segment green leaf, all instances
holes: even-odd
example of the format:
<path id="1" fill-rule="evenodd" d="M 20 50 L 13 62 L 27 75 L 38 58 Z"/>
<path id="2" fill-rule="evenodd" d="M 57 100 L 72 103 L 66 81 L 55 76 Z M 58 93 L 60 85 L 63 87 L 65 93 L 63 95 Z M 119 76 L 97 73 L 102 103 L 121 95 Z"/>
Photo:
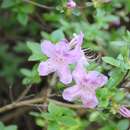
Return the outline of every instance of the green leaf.
<path id="1" fill-rule="evenodd" d="M 96 92 L 96 94 L 99 100 L 99 106 L 105 108 L 107 108 L 109 104 L 109 97 L 112 96 L 113 92 L 108 89 L 110 88 L 105 87 L 104 88 L 98 89 Z"/>
<path id="2" fill-rule="evenodd" d="M 104 127 L 99 130 L 116 130 L 115 127 L 111 126 L 107 126 L 105 125 Z"/>
<path id="3" fill-rule="evenodd" d="M 23 86 L 24 85 L 27 85 L 32 84 L 32 80 L 29 78 L 25 77 L 22 81 Z"/>
<path id="4" fill-rule="evenodd" d="M 45 113 L 41 113 L 41 117 L 42 117 L 47 120 L 54 120 L 52 113 L 47 113 L 43 112 Z"/>
<path id="5" fill-rule="evenodd" d="M 60 118 L 59 122 L 65 125 L 66 126 L 70 126 L 70 127 L 78 124 L 77 123 L 77 122 L 75 118 L 68 116 L 64 116 Z"/>
<path id="6" fill-rule="evenodd" d="M 21 2 L 20 0 L 3 0 L 2 4 L 1 5 L 2 8 L 8 8 L 13 6 Z"/>
<path id="7" fill-rule="evenodd" d="M 62 113 L 62 108 L 61 110 L 60 106 L 57 105 L 51 102 L 50 102 L 48 107 L 48 111 L 53 115 L 57 115 L 58 116 L 59 114 L 59 117 Z"/>
<path id="8" fill-rule="evenodd" d="M 4 129 L 7 130 L 17 130 L 17 126 L 13 125 L 9 126 L 8 126 Z"/>
<path id="9" fill-rule="evenodd" d="M 122 70 L 120 69 L 116 69 L 118 68 L 114 69 L 111 71 L 111 73 L 110 77 L 106 86 L 110 88 L 112 88 L 117 87 L 124 77 L 126 73 L 127 72 L 122 72 Z"/>
<path id="10" fill-rule="evenodd" d="M 60 130 L 60 129 L 59 125 L 55 122 L 49 122 L 48 126 L 48 130 Z"/>
<path id="11" fill-rule="evenodd" d="M 117 91 L 114 97 L 114 99 L 115 101 L 120 103 L 121 101 L 121 99 L 122 101 L 125 96 L 125 93 L 122 91 Z"/>
<path id="12" fill-rule="evenodd" d="M 36 112 L 30 112 L 29 114 L 33 116 L 38 117 L 40 116 L 40 113 Z"/>
<path id="13" fill-rule="evenodd" d="M 66 116 L 75 116 L 77 114 L 72 110 L 68 108 L 62 107 L 61 106 L 62 112 L 62 114 Z"/>
<path id="14" fill-rule="evenodd" d="M 34 10 L 34 6 L 30 4 L 25 4 L 21 6 L 19 6 L 19 12 L 22 13 L 26 14 L 27 15 L 33 12 Z"/>
<path id="15" fill-rule="evenodd" d="M 23 84 L 26 85 L 36 83 L 36 84 L 40 82 L 41 80 L 37 69 L 38 67 L 39 66 L 35 65 L 32 70 L 25 69 L 21 69 L 21 73 L 26 77 L 23 79 Z"/>
<path id="16" fill-rule="evenodd" d="M 17 130 L 17 126 L 15 125 L 5 126 L 1 121 L 0 124 L 0 130 Z"/>
<path id="17" fill-rule="evenodd" d="M 55 12 L 50 12 L 48 16 L 48 13 L 45 13 L 44 12 L 43 17 L 46 21 L 55 22 L 59 21 L 60 17 L 60 15 L 53 13 Z"/>
<path id="18" fill-rule="evenodd" d="M 129 56 L 129 45 L 128 47 L 129 42 L 126 40 L 130 40 L 125 37 L 125 40 L 124 38 L 125 41 L 114 41 L 110 43 L 110 45 L 113 52 L 114 50 L 114 53 L 118 55 L 119 54 L 123 56 L 123 60 L 124 58 L 126 62 Z"/>
<path id="19" fill-rule="evenodd" d="M 39 61 L 43 60 L 44 61 L 48 58 L 44 55 L 42 54 L 33 54 L 27 59 L 30 61 L 38 61 L 41 60 Z"/>
<path id="20" fill-rule="evenodd" d="M 51 37 L 49 33 L 42 31 L 41 34 L 41 36 L 45 39 L 51 40 Z"/>
<path id="21" fill-rule="evenodd" d="M 61 29 L 57 29 L 59 30 L 55 30 L 54 33 L 53 31 L 51 35 L 52 41 L 57 42 L 64 39 L 65 37 L 63 31 Z"/>
<path id="22" fill-rule="evenodd" d="M 0 130 L 5 130 L 4 127 L 5 127 L 3 123 L 1 121 L 0 124 Z"/>
<path id="23" fill-rule="evenodd" d="M 125 119 L 124 119 L 120 121 L 119 121 L 117 125 L 118 130 L 127 130 L 129 128 L 129 124 L 130 124 L 129 120 Z"/>
<path id="24" fill-rule="evenodd" d="M 20 23 L 24 26 L 27 25 L 28 19 L 28 14 L 24 13 L 18 13 L 17 18 Z"/>
<path id="25" fill-rule="evenodd" d="M 36 124 L 41 127 L 44 127 L 45 123 L 45 121 L 43 119 L 39 118 L 36 119 Z"/>
<path id="26" fill-rule="evenodd" d="M 40 44 L 36 43 L 37 42 L 28 41 L 27 44 L 28 47 L 32 52 L 37 53 L 41 52 L 41 49 Z"/>
<path id="27" fill-rule="evenodd" d="M 94 111 L 96 112 L 91 113 L 89 117 L 89 119 L 91 122 L 96 121 L 96 120 L 100 114 L 98 111 Z"/>
<path id="28" fill-rule="evenodd" d="M 30 70 L 26 69 L 22 69 L 20 70 L 23 75 L 30 77 L 32 76 L 32 72 Z"/>
<path id="29" fill-rule="evenodd" d="M 47 56 L 46 56 L 42 53 L 40 44 L 39 44 L 35 42 L 27 42 L 27 44 L 28 48 L 32 51 L 32 55 L 29 57 L 29 61 L 40 61 L 38 60 L 42 61 L 40 60 L 44 61 L 47 60 Z"/>
<path id="30" fill-rule="evenodd" d="M 119 61 L 118 61 L 115 59 L 111 57 L 105 56 L 106 57 L 102 57 L 102 60 L 107 63 L 114 66 L 119 67 L 120 65 Z"/>
<path id="31" fill-rule="evenodd" d="M 49 110 L 50 114 L 58 116 L 66 115 L 65 116 L 69 115 L 70 116 L 74 116 L 75 114 L 75 112 L 70 109 L 62 107 L 57 105 L 52 102 L 50 102 L 48 108 L 48 112 Z"/>

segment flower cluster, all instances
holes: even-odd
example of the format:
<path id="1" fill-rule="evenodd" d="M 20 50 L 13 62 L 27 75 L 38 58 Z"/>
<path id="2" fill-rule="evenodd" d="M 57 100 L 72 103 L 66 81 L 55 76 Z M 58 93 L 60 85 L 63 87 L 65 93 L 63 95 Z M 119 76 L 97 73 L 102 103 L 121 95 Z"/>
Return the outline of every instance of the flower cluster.
<path id="1" fill-rule="evenodd" d="M 78 35 L 74 35 L 76 36 L 69 42 L 67 40 L 63 40 L 56 44 L 55 45 L 53 44 L 49 41 L 43 41 L 41 44 L 41 48 L 43 53 L 49 57 L 48 60 L 39 64 L 38 71 L 41 76 L 45 76 L 53 72 L 56 72 L 59 77 L 59 79 L 62 83 L 67 84 L 71 83 L 74 78 L 76 84 L 72 87 L 66 88 L 63 92 L 63 97 L 65 100 L 72 101 L 79 99 L 82 101 L 84 107 L 87 108 L 95 108 L 98 103 L 98 101 L 96 97 L 96 89 L 105 85 L 108 79 L 107 78 L 107 77 L 100 73 L 96 71 L 94 71 L 86 72 L 85 67 L 86 63 L 87 65 L 88 63 L 83 50 L 82 49 L 83 38 L 84 36 L 82 32 Z M 69 67 L 70 64 L 75 64 L 76 67 L 75 68 L 73 72 L 72 73 Z"/>

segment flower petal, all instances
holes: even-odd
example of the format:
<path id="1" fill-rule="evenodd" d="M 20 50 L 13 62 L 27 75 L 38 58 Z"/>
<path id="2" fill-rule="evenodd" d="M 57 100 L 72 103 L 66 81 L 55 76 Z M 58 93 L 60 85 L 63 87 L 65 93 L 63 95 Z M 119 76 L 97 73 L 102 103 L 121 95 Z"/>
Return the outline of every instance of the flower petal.
<path id="1" fill-rule="evenodd" d="M 83 106 L 86 108 L 95 108 L 97 106 L 98 102 L 98 100 L 97 100 L 95 92 L 92 93 L 83 91 L 82 90 L 81 99 L 83 103 Z"/>
<path id="2" fill-rule="evenodd" d="M 130 118 L 130 109 L 129 111 L 126 107 L 122 106 L 119 111 L 119 113 L 123 116 L 127 118 Z"/>
<path id="3" fill-rule="evenodd" d="M 81 46 L 83 42 L 84 35 L 81 31 L 79 35 L 78 34 L 76 38 L 77 42 L 78 43 L 76 44 Z"/>
<path id="4" fill-rule="evenodd" d="M 69 101 L 73 101 L 79 97 L 80 89 L 79 87 L 75 85 L 75 86 L 67 88 L 63 91 L 62 95 L 65 100 Z"/>
<path id="5" fill-rule="evenodd" d="M 46 40 L 44 40 L 41 44 L 41 49 L 44 54 L 45 54 L 49 57 L 53 56 L 55 51 L 55 47 L 50 41 Z"/>
<path id="6" fill-rule="evenodd" d="M 67 84 L 71 83 L 72 79 L 72 76 L 70 71 L 68 65 L 64 64 L 57 67 L 57 73 L 59 77 L 61 82 L 65 84 Z"/>
<path id="7" fill-rule="evenodd" d="M 65 39 L 63 40 L 62 40 L 55 45 L 56 51 L 59 51 L 59 53 L 63 53 L 68 51 L 69 49 L 69 45 L 66 39 Z"/>
<path id="8" fill-rule="evenodd" d="M 80 34 L 75 36 L 70 42 L 69 45 L 71 47 L 76 46 L 77 47 L 81 47 L 82 43 L 83 43 L 83 39 L 84 35 L 81 31 Z"/>
<path id="9" fill-rule="evenodd" d="M 74 79 L 77 84 L 80 84 L 82 80 L 86 75 L 86 73 L 83 65 L 81 64 L 77 64 L 76 68 L 75 69 L 72 74 Z"/>
<path id="10" fill-rule="evenodd" d="M 71 50 L 65 54 L 64 55 L 64 56 L 66 59 L 68 63 L 68 64 L 72 64 L 76 63 L 80 60 L 82 56 L 81 49 L 79 48 L 75 48 Z"/>
<path id="11" fill-rule="evenodd" d="M 50 59 L 45 62 L 41 62 L 38 67 L 38 69 L 39 75 L 44 76 L 45 76 L 51 73 L 56 71 L 56 69 L 55 65 L 51 59 Z"/>
<path id="12" fill-rule="evenodd" d="M 107 83 L 108 79 L 105 75 L 102 74 L 97 71 L 92 71 L 90 72 L 86 75 L 87 85 L 88 86 L 93 88 L 94 89 L 101 87 Z"/>

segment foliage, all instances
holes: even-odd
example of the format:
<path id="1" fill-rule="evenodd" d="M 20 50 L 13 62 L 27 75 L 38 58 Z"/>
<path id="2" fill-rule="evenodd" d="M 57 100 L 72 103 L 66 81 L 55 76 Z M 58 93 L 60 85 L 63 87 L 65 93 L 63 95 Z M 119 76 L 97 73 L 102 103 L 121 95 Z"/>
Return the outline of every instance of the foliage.
<path id="1" fill-rule="evenodd" d="M 36 117 L 36 121 L 37 125 L 39 125 L 41 127 L 46 126 L 44 125 L 48 124 L 48 130 L 63 130 L 67 129 L 74 130 L 79 130 L 83 129 L 83 125 L 84 126 L 80 119 L 77 117 L 75 112 L 70 109 L 55 105 L 54 103 L 50 102 L 48 106 L 48 112 L 44 113 L 46 112 L 39 113 L 33 112 L 31 112 L 31 116 L 32 115 Z"/>
<path id="2" fill-rule="evenodd" d="M 3 130 L 17 130 L 17 126 L 16 125 L 12 125 L 6 126 L 1 122 L 0 123 L 0 129 Z"/>
<path id="3" fill-rule="evenodd" d="M 84 50 L 89 48 L 93 51 L 92 55 L 96 53 L 98 54 L 97 59 L 92 59 L 88 57 L 89 64 L 86 67 L 86 71 L 96 70 L 102 73 L 108 77 L 108 81 L 106 85 L 96 91 L 96 95 L 99 102 L 98 106 L 94 109 L 71 109 L 62 105 L 57 105 L 57 103 L 48 101 L 47 104 L 48 105 L 47 109 L 41 112 L 35 111 L 29 110 L 34 117 L 35 123 L 40 129 L 46 128 L 49 130 L 89 130 L 93 129 L 100 130 L 127 130 L 130 125 L 129 119 L 125 119 L 119 115 L 119 108 L 123 105 L 130 107 L 130 94 L 129 90 L 130 70 L 130 33 L 129 31 L 130 27 L 129 23 L 130 19 L 129 17 L 130 13 L 130 0 L 107 0 L 92 0 L 91 2 L 83 0 L 82 1 L 76 0 L 75 1 L 77 5 L 73 10 L 66 7 L 67 0 L 21 0 L 2 0 L 0 3 L 0 26 L 0 60 L 1 58 L 0 67 L 1 68 L 0 75 L 0 99 L 1 105 L 5 105 L 10 102 L 11 97 L 10 90 L 10 85 L 12 89 L 14 98 L 19 97 L 25 87 L 22 86 L 33 86 L 22 100 L 31 99 L 31 96 L 41 96 L 41 90 L 47 87 L 52 90 L 50 96 L 62 104 L 81 105 L 81 102 L 78 100 L 72 103 L 63 100 L 62 95 L 63 90 L 68 86 L 61 83 L 56 76 L 53 82 L 53 74 L 45 77 L 39 77 L 38 68 L 39 63 L 48 59 L 48 57 L 42 52 L 40 43 L 44 40 L 48 40 L 55 44 L 64 39 L 68 41 L 76 34 L 83 32 L 84 34 L 84 43 L 82 47 Z M 0 122 L 0 130 L 17 130 L 16 125 L 11 125 L 7 126 Z M 10 111 L 6 113 L 2 113 L 2 116 L 10 114 Z M 71 70 L 74 70 L 75 66 L 70 65 Z M 18 126 L 23 122 L 18 120 Z M 73 82 L 69 85 L 73 87 Z M 27 129 L 29 128 L 23 128 L 22 130 Z M 14 119 L 13 122 L 17 122 Z"/>

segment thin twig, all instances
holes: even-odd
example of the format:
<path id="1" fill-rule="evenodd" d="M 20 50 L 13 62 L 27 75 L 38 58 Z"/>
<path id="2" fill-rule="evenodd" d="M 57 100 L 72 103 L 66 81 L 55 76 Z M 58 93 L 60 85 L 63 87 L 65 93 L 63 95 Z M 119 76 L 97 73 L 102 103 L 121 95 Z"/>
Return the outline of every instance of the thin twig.
<path id="1" fill-rule="evenodd" d="M 23 0 L 23 1 L 34 5 L 38 7 L 43 8 L 48 10 L 52 10 L 56 8 L 54 7 L 52 7 L 40 4 L 36 2 L 29 0 Z"/>
<path id="2" fill-rule="evenodd" d="M 65 103 L 52 99 L 49 98 L 48 101 L 54 102 L 56 104 L 61 106 L 75 109 L 84 108 L 83 106 L 74 104 Z"/>
<path id="3" fill-rule="evenodd" d="M 0 108 L 0 113 L 4 112 L 17 108 L 27 106 L 32 106 L 32 104 L 35 104 L 42 103 L 42 104 L 46 102 L 46 99 L 45 101 L 43 97 L 39 97 L 41 98 L 32 99 L 18 102 L 14 102 L 8 105 L 4 106 Z M 79 105 L 72 104 L 66 103 L 61 102 L 50 98 L 48 98 L 47 101 L 50 102 L 50 101 L 53 102 L 58 105 L 70 108 L 76 109 L 83 108 L 83 106 Z"/>
<path id="4" fill-rule="evenodd" d="M 31 110 L 31 108 L 29 107 L 24 107 L 20 108 L 14 111 L 9 112 L 11 113 L 5 114 L 4 115 L 0 117 L 0 121 L 5 122 L 10 122 L 15 119 L 15 120 L 21 116 L 25 114 L 23 113 L 25 113 Z"/>
<path id="5" fill-rule="evenodd" d="M 4 106 L 0 108 L 0 113 L 11 110 L 15 108 L 26 106 L 28 106 L 28 104 L 33 104 L 40 103 L 44 103 L 44 101 L 43 97 L 39 97 L 41 98 L 32 99 L 18 102 L 14 102 L 8 105 Z"/>
<path id="6" fill-rule="evenodd" d="M 28 85 L 30 86 L 27 86 L 25 90 L 24 90 L 16 101 L 17 102 L 23 99 L 29 91 L 32 86 L 33 85 Z"/>

